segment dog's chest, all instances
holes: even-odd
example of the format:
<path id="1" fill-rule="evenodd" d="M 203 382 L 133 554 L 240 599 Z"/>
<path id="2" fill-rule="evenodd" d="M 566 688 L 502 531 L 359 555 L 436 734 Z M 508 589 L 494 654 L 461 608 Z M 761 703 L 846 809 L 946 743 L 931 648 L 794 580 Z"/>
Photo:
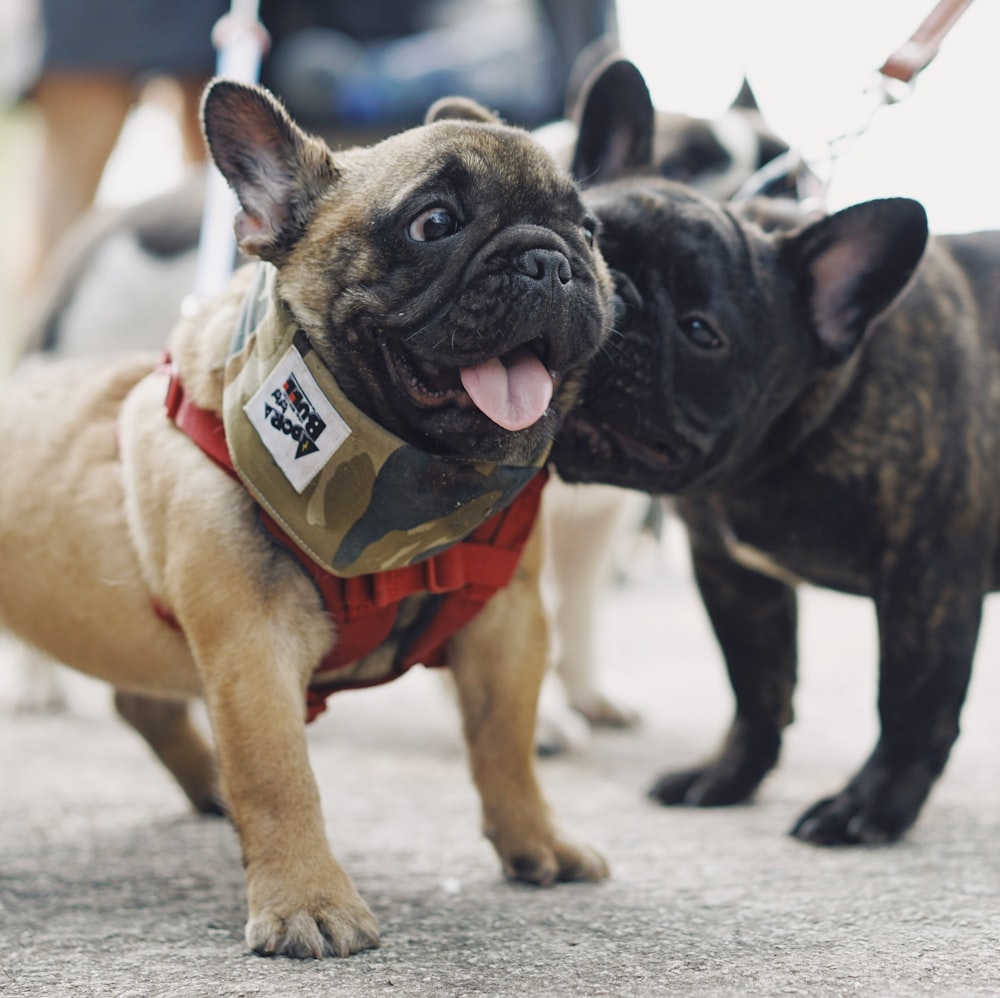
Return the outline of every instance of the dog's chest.
<path id="1" fill-rule="evenodd" d="M 732 561 L 744 568 L 791 586 L 806 583 L 860 595 L 869 595 L 871 588 L 870 560 L 872 555 L 882 544 L 872 536 L 870 523 L 855 521 L 853 531 L 850 517 L 822 516 L 822 509 L 808 504 L 785 506 L 779 493 L 756 497 L 751 505 L 741 496 L 739 501 L 719 496 L 704 500 L 690 500 L 678 506 L 693 535 L 711 536 Z"/>
<path id="2" fill-rule="evenodd" d="M 388 632 L 384 637 L 379 634 L 377 646 L 371 651 L 360 655 L 356 660 L 345 665 L 321 665 L 313 677 L 311 685 L 325 696 L 337 690 L 382 684 L 397 678 L 408 669 L 410 663 L 404 663 L 409 646 L 427 620 L 430 597 L 423 594 L 407 598 L 394 610 L 394 619 Z M 358 647 L 374 643 L 373 635 L 378 625 L 362 621 L 356 637 L 352 621 L 352 636 Z M 335 608 L 343 620 L 344 606 Z"/>

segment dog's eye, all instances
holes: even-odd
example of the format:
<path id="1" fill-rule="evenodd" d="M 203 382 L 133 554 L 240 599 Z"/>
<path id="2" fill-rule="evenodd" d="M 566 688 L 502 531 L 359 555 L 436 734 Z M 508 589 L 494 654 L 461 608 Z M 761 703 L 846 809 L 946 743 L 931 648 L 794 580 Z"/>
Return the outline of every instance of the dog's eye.
<path id="1" fill-rule="evenodd" d="M 679 325 L 682 332 L 691 343 L 698 348 L 706 351 L 717 350 L 724 346 L 724 340 L 703 317 L 696 315 L 691 315 L 680 320 Z"/>
<path id="2" fill-rule="evenodd" d="M 585 241 L 588 247 L 592 247 L 595 241 L 598 229 L 598 223 L 596 218 L 589 216 L 582 223 Z"/>
<path id="3" fill-rule="evenodd" d="M 408 232 L 411 239 L 419 242 L 434 241 L 449 237 L 459 231 L 460 227 L 458 221 L 450 210 L 443 206 L 435 206 L 419 214 L 409 225 Z"/>

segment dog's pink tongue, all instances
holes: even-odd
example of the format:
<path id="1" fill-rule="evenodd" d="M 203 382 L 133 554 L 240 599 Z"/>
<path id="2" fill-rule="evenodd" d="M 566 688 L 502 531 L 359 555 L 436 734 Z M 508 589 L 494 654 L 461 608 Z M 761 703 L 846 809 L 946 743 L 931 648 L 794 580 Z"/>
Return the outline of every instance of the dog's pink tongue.
<path id="1" fill-rule="evenodd" d="M 553 392 L 552 377 L 537 356 L 526 349 L 518 349 L 507 356 L 506 361 L 494 359 L 469 368 L 461 368 L 460 373 L 463 386 L 477 408 L 496 424 L 510 431 L 520 430 L 531 426 L 543 416 L 551 400 Z"/>

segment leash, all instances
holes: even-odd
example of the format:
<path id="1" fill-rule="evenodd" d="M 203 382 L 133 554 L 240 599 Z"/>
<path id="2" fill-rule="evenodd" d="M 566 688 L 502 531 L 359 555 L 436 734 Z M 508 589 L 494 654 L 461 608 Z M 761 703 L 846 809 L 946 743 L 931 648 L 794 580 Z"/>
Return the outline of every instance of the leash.
<path id="1" fill-rule="evenodd" d="M 823 149 L 813 156 L 806 155 L 802 150 L 792 149 L 772 160 L 750 177 L 730 200 L 736 203 L 742 203 L 760 195 L 779 180 L 792 179 L 799 201 L 819 207 L 824 205 L 834 165 L 870 128 L 879 111 L 908 99 L 915 89 L 916 78 L 935 58 L 944 39 L 964 12 L 971 6 L 972 0 L 938 0 L 937 4 L 907 40 L 891 53 L 862 92 L 864 102 L 857 126 L 828 140 Z"/>
<path id="2" fill-rule="evenodd" d="M 915 77 L 926 68 L 938 53 L 942 41 L 960 17 L 971 4 L 973 0 L 941 0 L 908 40 L 888 58 L 879 70 L 881 76 L 897 80 L 910 85 Z"/>
<path id="3" fill-rule="evenodd" d="M 233 271 L 236 249 L 233 221 L 238 207 L 235 196 L 217 168 L 210 161 L 206 181 L 205 200 L 198 243 L 194 288 L 181 305 L 182 315 L 191 315 L 206 301 L 220 294 L 225 290 Z M 259 80 L 261 60 L 270 43 L 268 32 L 259 19 L 259 0 L 232 0 L 230 10 L 217 21 L 212 32 L 212 41 L 217 51 L 216 76 L 254 84 Z"/>

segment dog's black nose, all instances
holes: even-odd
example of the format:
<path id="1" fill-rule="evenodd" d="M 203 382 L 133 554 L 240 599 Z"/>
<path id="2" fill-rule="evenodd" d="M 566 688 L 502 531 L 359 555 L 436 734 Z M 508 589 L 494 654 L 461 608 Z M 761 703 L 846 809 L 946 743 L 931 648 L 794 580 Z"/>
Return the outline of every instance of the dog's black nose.
<path id="1" fill-rule="evenodd" d="M 560 252 L 556 250 L 538 248 L 526 251 L 515 258 L 514 264 L 521 273 L 534 280 L 553 284 L 568 285 L 572 279 L 572 271 L 568 259 Z"/>

